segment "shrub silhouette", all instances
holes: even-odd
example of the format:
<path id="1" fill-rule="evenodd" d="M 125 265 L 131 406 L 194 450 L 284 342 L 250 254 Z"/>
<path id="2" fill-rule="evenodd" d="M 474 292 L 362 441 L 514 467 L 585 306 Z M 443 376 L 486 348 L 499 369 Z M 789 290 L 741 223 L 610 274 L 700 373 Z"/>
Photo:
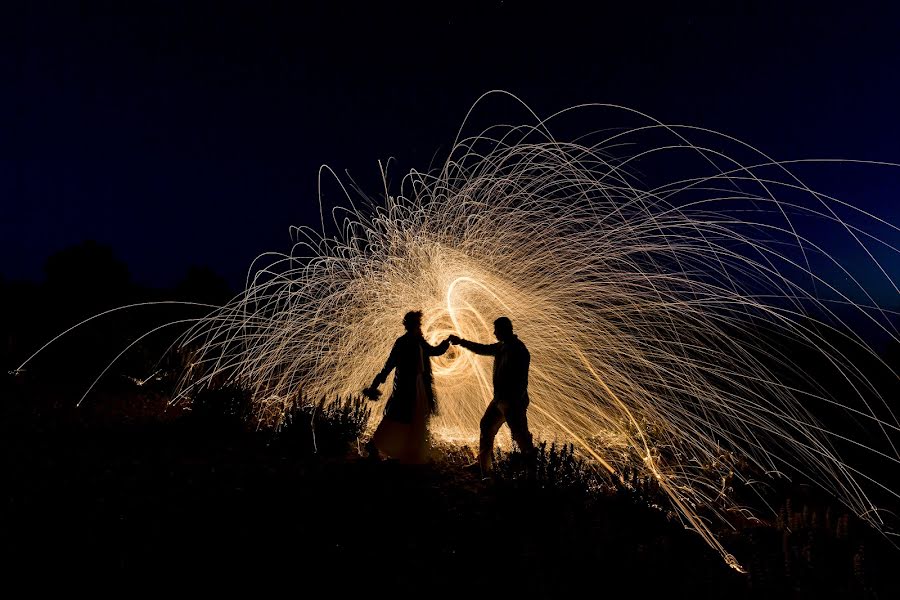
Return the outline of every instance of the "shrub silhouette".
<path id="1" fill-rule="evenodd" d="M 327 400 L 323 397 L 318 402 L 314 402 L 302 395 L 285 414 L 283 422 L 276 434 L 276 440 L 302 453 L 313 453 L 327 456 L 338 455 L 346 452 L 350 445 L 363 435 L 371 414 L 371 408 L 364 398 L 356 396 Z"/>

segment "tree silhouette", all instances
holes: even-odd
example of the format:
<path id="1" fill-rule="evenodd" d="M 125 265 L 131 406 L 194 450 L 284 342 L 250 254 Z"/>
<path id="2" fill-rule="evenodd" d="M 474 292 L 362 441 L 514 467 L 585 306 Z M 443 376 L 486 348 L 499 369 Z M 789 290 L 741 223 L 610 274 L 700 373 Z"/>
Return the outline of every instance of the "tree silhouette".
<path id="1" fill-rule="evenodd" d="M 129 271 L 126 265 L 115 257 L 111 248 L 90 239 L 81 243 L 64 249 L 52 255 L 47 259 L 44 269 L 49 296 L 53 299 L 55 307 L 61 314 L 82 317 L 93 311 L 104 309 L 121 303 L 131 295 L 132 289 Z"/>
<path id="2" fill-rule="evenodd" d="M 233 294 L 227 282 L 210 268 L 206 266 L 195 266 L 189 268 L 185 277 L 176 285 L 175 292 L 176 297 L 181 300 L 220 305 L 225 303 L 232 298 Z"/>

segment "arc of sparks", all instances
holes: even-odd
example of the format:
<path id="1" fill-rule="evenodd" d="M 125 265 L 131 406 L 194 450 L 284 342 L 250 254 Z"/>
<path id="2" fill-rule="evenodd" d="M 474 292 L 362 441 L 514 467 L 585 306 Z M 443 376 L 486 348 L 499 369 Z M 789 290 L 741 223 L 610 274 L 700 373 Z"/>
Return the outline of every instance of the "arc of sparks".
<path id="1" fill-rule="evenodd" d="M 847 441 L 895 470 L 900 463 L 897 440 L 900 424 L 886 394 L 856 364 L 864 356 L 896 381 L 898 375 L 838 311 L 852 310 L 898 344 L 897 311 L 877 302 L 870 280 L 897 292 L 898 226 L 806 185 L 790 169 L 800 161 L 778 161 L 730 136 L 697 127 L 666 124 L 625 106 L 582 104 L 542 119 L 523 103 L 531 122 L 494 126 L 466 137 L 465 121 L 444 164 L 430 173 L 409 172 L 390 196 L 383 166 L 384 198 L 353 202 L 350 191 L 329 168 L 319 171 L 333 174 L 348 203 L 331 211 L 335 234 L 326 234 L 326 213 L 320 197 L 321 228 L 293 227 L 290 253 L 268 253 L 253 262 L 244 294 L 195 323 L 175 344 L 194 356 L 172 400 L 183 401 L 198 389 L 228 381 L 250 390 L 259 422 L 277 428 L 301 388 L 312 398 L 357 394 L 380 368 L 407 309 L 423 310 L 430 340 L 453 333 L 477 341 L 490 334 L 489 322 L 504 313 L 532 352 L 530 424 L 539 437 L 573 442 L 610 474 L 634 467 L 658 481 L 676 513 L 736 570 L 743 567 L 718 541 L 708 523 L 745 509 L 724 494 L 723 480 L 731 475 L 751 488 L 760 478 L 783 472 L 796 472 L 830 493 L 882 532 L 885 524 L 869 493 L 874 487 L 896 502 L 900 495 L 858 464 L 849 464 L 836 448 Z M 435 359 L 435 382 L 442 409 L 432 424 L 435 435 L 454 440 L 477 437 L 479 418 L 491 394 L 485 358 L 459 354 Z M 597 130 L 568 141 L 550 133 L 565 118 L 588 111 L 613 119 L 617 131 Z M 826 428 L 815 415 L 825 405 L 867 422 L 873 433 L 862 440 Z M 835 372 L 849 390 L 836 395 L 780 344 L 786 338 Z M 827 244 L 809 232 L 811 222 L 828 229 Z M 499 92 L 483 96 L 469 112 L 496 96 L 521 102 L 509 93 Z"/>

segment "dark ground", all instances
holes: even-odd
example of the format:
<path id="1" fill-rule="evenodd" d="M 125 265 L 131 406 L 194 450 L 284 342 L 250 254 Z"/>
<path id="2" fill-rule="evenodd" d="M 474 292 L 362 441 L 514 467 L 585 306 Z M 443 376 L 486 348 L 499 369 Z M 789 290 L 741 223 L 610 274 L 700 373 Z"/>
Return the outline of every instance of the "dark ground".
<path id="1" fill-rule="evenodd" d="M 865 571 L 858 572 L 854 540 L 795 543 L 774 527 L 761 527 L 723 540 L 751 569 L 750 576 L 732 572 L 702 540 L 628 491 L 598 493 L 593 499 L 574 488 L 508 478 L 490 483 L 465 472 L 466 452 L 442 450 L 432 464 L 419 467 L 363 460 L 354 447 L 314 453 L 266 433 L 246 431 L 227 422 L 209 422 L 164 406 L 162 399 L 99 397 L 75 410 L 70 399 L 48 400 L 54 393 L 7 385 L 4 392 L 3 450 L 6 491 L 2 519 L 5 580 L 25 582 L 32 591 L 56 590 L 77 591 L 170 589 L 233 590 L 247 586 L 339 597 L 441 597 L 496 594 L 541 598 L 622 593 L 644 598 L 665 594 L 688 598 L 824 597 L 891 598 L 898 588 L 887 585 L 884 574 L 900 561 L 899 551 L 869 545 Z M 821 524 L 792 535 L 830 537 Z"/>

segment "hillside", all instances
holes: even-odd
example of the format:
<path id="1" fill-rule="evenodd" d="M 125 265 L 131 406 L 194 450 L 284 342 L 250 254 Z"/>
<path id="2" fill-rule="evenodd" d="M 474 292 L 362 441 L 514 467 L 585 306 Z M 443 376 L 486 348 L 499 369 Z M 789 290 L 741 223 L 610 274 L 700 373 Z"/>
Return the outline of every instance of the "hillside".
<path id="1" fill-rule="evenodd" d="M 96 589 L 107 585 L 134 588 L 197 585 L 209 590 L 242 585 L 319 589 L 329 596 L 451 596 L 496 593 L 543 598 L 618 590 L 640 597 L 668 594 L 694 598 L 807 597 L 891 597 L 879 564 L 897 557 L 870 546 L 865 571 L 853 572 L 858 561 L 850 539 L 827 541 L 823 523 L 802 534 L 823 540 L 798 549 L 816 556 L 785 565 L 788 537 L 774 527 L 760 527 L 727 537 L 725 544 L 752 570 L 748 576 L 731 571 L 702 540 L 652 505 L 649 491 L 601 483 L 591 491 L 575 467 L 578 461 L 546 446 L 538 480 L 528 482 L 516 468 L 515 456 L 502 459 L 499 479 L 484 481 L 461 468 L 471 456 L 465 448 L 436 448 L 430 465 L 413 466 L 367 460 L 353 444 L 329 443 L 325 428 L 314 452 L 304 438 L 248 430 L 235 420 L 162 410 L 158 401 L 147 401 L 128 418 L 108 408 L 116 402 L 108 398 L 82 410 L 47 402 L 48 390 L 7 394 L 3 455 L 8 492 L 3 517 L 5 566 L 32 586 Z"/>

